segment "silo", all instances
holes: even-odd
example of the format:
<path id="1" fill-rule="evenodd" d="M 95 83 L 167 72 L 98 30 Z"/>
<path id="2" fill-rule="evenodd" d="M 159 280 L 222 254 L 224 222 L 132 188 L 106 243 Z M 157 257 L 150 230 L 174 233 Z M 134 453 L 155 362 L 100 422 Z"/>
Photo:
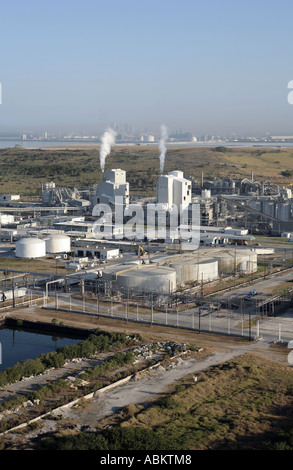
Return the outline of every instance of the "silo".
<path id="1" fill-rule="evenodd" d="M 116 283 L 118 289 L 127 290 L 140 293 L 144 292 L 146 293 L 150 292 L 159 293 L 170 293 L 175 291 L 176 287 L 176 270 L 167 267 L 157 266 L 152 266 L 148 265 L 147 267 L 139 267 L 125 272 L 117 273 L 117 279 Z"/>
<path id="2" fill-rule="evenodd" d="M 38 258 L 46 256 L 46 245 L 45 241 L 37 238 L 25 238 L 18 240 L 16 243 L 16 252 L 15 250 L 16 257 L 23 258 Z"/>
<path id="3" fill-rule="evenodd" d="M 56 253 L 67 253 L 71 251 L 71 240 L 69 236 L 62 234 L 53 234 L 45 239 L 46 245 L 46 249 L 47 253 L 53 254 Z"/>

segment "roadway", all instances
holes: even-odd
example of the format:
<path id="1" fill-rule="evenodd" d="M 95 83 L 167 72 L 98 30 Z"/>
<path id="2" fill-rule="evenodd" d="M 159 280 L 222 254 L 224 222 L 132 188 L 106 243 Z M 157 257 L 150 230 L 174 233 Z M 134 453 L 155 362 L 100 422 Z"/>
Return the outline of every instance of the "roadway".
<path id="1" fill-rule="evenodd" d="M 85 297 L 83 300 L 75 299 L 72 294 L 54 294 L 49 304 L 58 309 L 66 309 L 83 313 L 90 313 L 96 316 L 104 316 L 119 320 L 165 326 L 204 332 L 237 336 L 250 339 L 262 337 L 269 341 L 290 341 L 293 337 L 293 309 L 288 309 L 284 314 L 274 317 L 265 317 L 256 316 L 253 301 L 245 301 L 242 308 L 235 309 L 225 308 L 213 311 L 203 307 L 196 307 L 183 309 L 171 312 L 166 307 L 165 311 L 152 308 L 143 308 L 136 302 L 119 302 L 109 301 L 107 306 L 101 301 L 88 302 Z M 236 302 L 249 292 L 251 286 L 234 293 L 232 300 Z M 268 289 L 272 280 L 266 280 L 257 285 L 258 291 Z M 229 306 L 230 294 L 223 294 L 219 299 L 227 301 Z M 282 277 L 283 280 L 289 276 L 288 274 Z"/>

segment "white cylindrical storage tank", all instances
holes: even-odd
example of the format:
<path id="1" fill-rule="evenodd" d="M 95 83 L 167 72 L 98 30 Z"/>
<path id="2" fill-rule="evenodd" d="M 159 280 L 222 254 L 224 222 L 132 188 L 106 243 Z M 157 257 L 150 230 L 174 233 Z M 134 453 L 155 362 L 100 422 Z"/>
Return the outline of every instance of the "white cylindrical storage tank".
<path id="1" fill-rule="evenodd" d="M 218 276 L 218 260 L 216 259 L 205 259 L 199 261 L 198 272 L 198 276 L 197 281 L 200 282 L 200 281 L 209 282 L 215 280 Z"/>
<path id="2" fill-rule="evenodd" d="M 170 265 L 170 267 L 176 270 L 177 283 L 183 283 L 195 281 L 212 281 L 218 277 L 218 260 L 216 259 L 206 258 L 202 259 L 195 257 L 183 257 L 173 261 Z"/>
<path id="3" fill-rule="evenodd" d="M 118 274 L 131 269 L 136 269 L 138 265 L 138 262 L 137 264 L 133 263 L 128 263 L 124 264 L 121 264 L 108 266 L 103 269 L 102 274 L 102 279 L 106 281 L 111 281 L 115 280 Z"/>
<path id="4" fill-rule="evenodd" d="M 67 253 L 71 251 L 71 240 L 69 236 L 62 234 L 54 234 L 45 238 L 46 245 L 46 249 L 47 253 L 52 253 L 50 254 L 59 253 Z"/>
<path id="5" fill-rule="evenodd" d="M 211 198 L 211 190 L 205 189 L 203 191 L 202 189 L 201 196 L 203 199 L 207 199 Z"/>
<path id="6" fill-rule="evenodd" d="M 165 293 L 170 293 L 175 291 L 176 287 L 176 271 L 170 268 L 159 266 L 141 267 L 124 272 L 117 275 L 116 283 L 117 287 L 126 291 L 127 290 L 140 293 L 144 292 Z"/>
<path id="7" fill-rule="evenodd" d="M 15 250 L 16 257 L 25 258 L 38 258 L 46 256 L 46 245 L 45 241 L 37 238 L 25 238 L 18 240 L 16 243 L 16 252 Z"/>
<path id="8" fill-rule="evenodd" d="M 219 274 L 230 274 L 234 273 L 249 274 L 253 273 L 257 271 L 257 254 L 254 250 L 244 249 L 239 249 L 235 250 L 228 250 L 213 254 L 218 260 Z"/>

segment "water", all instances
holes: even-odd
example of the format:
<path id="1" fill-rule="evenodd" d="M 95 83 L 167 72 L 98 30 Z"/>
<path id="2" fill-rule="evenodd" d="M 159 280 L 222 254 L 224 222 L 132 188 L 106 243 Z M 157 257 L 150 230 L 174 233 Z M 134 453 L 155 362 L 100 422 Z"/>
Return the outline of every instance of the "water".
<path id="1" fill-rule="evenodd" d="M 51 334 L 47 334 L 31 332 L 21 330 L 6 328 L 0 329 L 0 345 L 1 343 L 0 356 L 0 370 L 2 370 L 12 366 L 19 361 L 34 358 L 43 353 L 51 352 L 66 345 L 71 345 L 81 341 L 81 339 L 72 338 L 56 337 Z"/>
<path id="2" fill-rule="evenodd" d="M 15 146 L 19 146 L 25 149 L 35 149 L 53 147 L 78 147 L 87 145 L 90 146 L 100 146 L 100 141 L 92 142 L 76 142 L 72 141 L 68 142 L 60 141 L 32 141 L 10 140 L 0 140 L 0 148 L 15 148 Z"/>
<path id="3" fill-rule="evenodd" d="M 100 141 L 89 142 L 77 141 L 32 141 L 10 140 L 0 140 L 0 148 L 13 148 L 17 145 L 25 149 L 33 149 L 55 147 L 55 148 L 68 147 L 77 148 L 83 146 L 96 147 L 100 145 Z M 176 146 L 205 147 L 225 146 L 228 147 L 234 147 L 238 148 L 241 147 L 245 148 L 256 147 L 279 148 L 289 148 L 293 147 L 293 142 L 234 142 L 229 141 L 225 142 L 181 142 L 167 143 L 167 147 Z M 139 144 L 137 143 L 125 143 L 117 143 L 117 146 L 121 145 L 126 146 L 134 146 Z M 157 147 L 159 143 L 141 143 L 142 147 L 144 145 Z"/>

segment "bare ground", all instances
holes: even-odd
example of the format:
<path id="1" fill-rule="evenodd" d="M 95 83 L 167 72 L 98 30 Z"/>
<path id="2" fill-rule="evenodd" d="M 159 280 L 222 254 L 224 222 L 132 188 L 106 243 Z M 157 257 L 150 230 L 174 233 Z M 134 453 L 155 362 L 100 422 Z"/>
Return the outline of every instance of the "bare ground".
<path id="1" fill-rule="evenodd" d="M 64 408 L 61 413 L 63 418 L 60 422 L 53 419 L 42 420 L 41 425 L 35 431 L 16 433 L 8 433 L 5 439 L 6 443 L 14 445 L 18 448 L 30 448 L 29 441 L 44 433 L 60 431 L 66 422 L 72 423 L 74 429 L 87 427 L 95 428 L 107 423 L 107 418 L 113 416 L 126 406 L 133 404 L 143 404 L 151 402 L 167 391 L 185 376 L 192 373 L 194 374 L 212 365 L 227 361 L 235 356 L 250 352 L 287 365 L 287 348 L 261 343 L 251 342 L 223 335 L 215 335 L 167 327 L 127 322 L 127 321 L 81 314 L 51 310 L 47 310 L 36 307 L 18 310 L 8 313 L 9 316 L 16 318 L 50 323 L 55 318 L 66 325 L 82 328 L 97 328 L 101 330 L 122 332 L 131 334 L 140 333 L 146 343 L 157 341 L 175 341 L 180 343 L 184 342 L 205 350 L 205 354 L 198 357 L 194 356 L 175 362 L 174 367 L 167 369 L 161 367 L 150 373 L 142 374 L 138 380 L 133 380 L 106 393 L 100 394 L 89 400 L 81 406 Z"/>

